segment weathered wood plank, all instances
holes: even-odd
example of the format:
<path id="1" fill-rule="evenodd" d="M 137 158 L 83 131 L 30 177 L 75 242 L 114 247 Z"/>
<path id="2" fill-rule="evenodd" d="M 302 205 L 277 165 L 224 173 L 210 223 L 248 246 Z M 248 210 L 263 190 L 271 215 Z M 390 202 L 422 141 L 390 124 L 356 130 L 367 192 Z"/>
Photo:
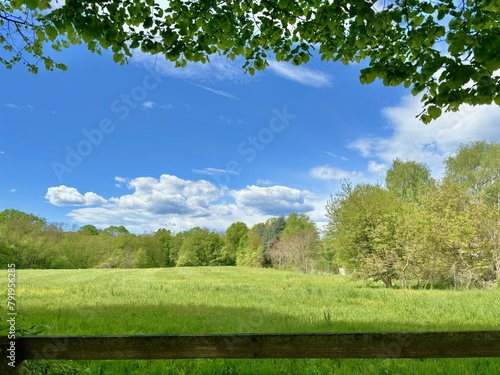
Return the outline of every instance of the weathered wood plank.
<path id="1" fill-rule="evenodd" d="M 171 359 L 204 358 L 448 358 L 471 357 L 500 357 L 500 331 L 462 331 L 460 332 L 418 332 L 332 333 L 276 334 L 231 334 L 209 335 L 159 335 L 137 336 L 78 336 L 56 337 L 44 336 L 19 338 L 17 348 L 22 359 L 84 359 L 88 360 L 121 359 Z"/>

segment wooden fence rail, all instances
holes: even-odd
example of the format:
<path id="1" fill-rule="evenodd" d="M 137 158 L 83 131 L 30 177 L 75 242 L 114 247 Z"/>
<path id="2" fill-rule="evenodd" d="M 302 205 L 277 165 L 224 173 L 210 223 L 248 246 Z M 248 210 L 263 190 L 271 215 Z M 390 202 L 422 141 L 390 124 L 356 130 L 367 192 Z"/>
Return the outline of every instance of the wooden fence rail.
<path id="1" fill-rule="evenodd" d="M 382 332 L 360 333 L 311 333 L 289 334 L 224 334 L 202 335 L 148 335 L 126 336 L 44 336 L 20 337 L 12 341 L 4 337 L 0 339 L 1 356 L 0 361 L 0 374 L 22 374 L 22 364 L 23 360 L 48 359 L 96 360 L 143 359 L 243 358 L 414 358 L 454 358 L 477 357 L 500 357 L 500 331 L 461 331 L 459 332 Z"/>

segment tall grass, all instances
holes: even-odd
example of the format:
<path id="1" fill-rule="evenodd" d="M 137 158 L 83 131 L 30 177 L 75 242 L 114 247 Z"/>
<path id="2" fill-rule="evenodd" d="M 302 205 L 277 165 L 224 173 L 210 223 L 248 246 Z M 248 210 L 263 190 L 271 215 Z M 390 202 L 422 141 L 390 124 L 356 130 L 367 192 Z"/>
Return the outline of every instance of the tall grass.
<path id="1" fill-rule="evenodd" d="M 200 268 L 138 269 L 128 270 L 106 269 L 82 270 L 19 270 L 17 277 L 19 324 L 26 326 L 42 323 L 52 328 L 43 334 L 58 335 L 151 334 L 279 332 L 413 331 L 432 330 L 477 330 L 500 329 L 500 289 L 454 291 L 432 290 L 388 290 L 378 285 L 369 287 L 341 276 L 307 275 L 267 269 L 205 267 Z M 364 374 L 500 374 L 500 359 L 406 360 L 217 360 L 96 361 L 78 362 L 79 366 L 89 368 L 92 374 Z M 6 273 L 0 273 L 0 277 L 6 278 Z"/>

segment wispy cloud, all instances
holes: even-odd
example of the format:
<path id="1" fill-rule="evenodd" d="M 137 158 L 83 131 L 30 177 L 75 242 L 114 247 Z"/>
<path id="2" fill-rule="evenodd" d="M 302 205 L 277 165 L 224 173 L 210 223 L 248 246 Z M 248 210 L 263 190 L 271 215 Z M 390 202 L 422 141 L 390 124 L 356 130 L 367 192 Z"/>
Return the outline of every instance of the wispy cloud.
<path id="1" fill-rule="evenodd" d="M 248 75 L 242 74 L 243 70 L 242 68 L 243 62 L 237 59 L 233 61 L 223 56 L 214 55 L 210 56 L 210 62 L 205 64 L 201 63 L 195 63 L 189 62 L 185 68 L 175 68 L 174 63 L 163 58 L 149 54 L 136 50 L 130 62 L 142 65 L 149 69 L 153 69 L 160 74 L 177 78 L 200 82 L 212 82 L 229 81 L 235 83 L 251 80 Z"/>
<path id="2" fill-rule="evenodd" d="M 115 186 L 116 187 L 120 188 L 129 181 L 128 180 L 128 179 L 118 176 L 117 176 L 113 179 L 116 181 Z"/>
<path id="3" fill-rule="evenodd" d="M 20 103 L 22 104 L 8 103 L 0 106 L 3 107 L 15 110 L 34 111 L 34 107 L 32 105 L 28 104 Z"/>
<path id="4" fill-rule="evenodd" d="M 14 193 L 18 190 L 14 188 L 9 190 L 11 193 Z"/>
<path id="5" fill-rule="evenodd" d="M 235 100 L 241 100 L 241 99 L 227 92 L 210 88 L 209 87 L 198 84 L 193 83 L 193 85 L 194 85 L 201 88 L 216 94 L 221 96 L 229 98 Z"/>
<path id="6" fill-rule="evenodd" d="M 193 169 L 192 171 L 195 173 L 203 175 L 208 175 L 212 176 L 216 175 L 225 174 L 238 175 L 237 171 L 232 170 L 213 168 L 207 167 L 209 168 L 199 169 Z"/>
<path id="7" fill-rule="evenodd" d="M 268 179 L 266 179 L 258 178 L 256 182 L 257 185 L 261 185 L 268 186 L 272 184 L 272 181 Z"/>
<path id="8" fill-rule="evenodd" d="M 0 156 L 4 157 L 8 159 L 15 159 L 12 156 L 8 155 L 5 151 L 1 150 L 0 152 Z"/>
<path id="9" fill-rule="evenodd" d="M 295 66 L 289 63 L 278 62 L 274 61 L 268 61 L 269 65 L 268 69 L 269 69 L 274 73 L 282 77 L 299 83 L 305 85 L 319 88 L 324 87 L 330 86 L 332 80 L 330 76 L 326 73 L 301 66 Z"/>
<path id="10" fill-rule="evenodd" d="M 151 101 L 146 101 L 142 103 L 141 102 L 141 107 L 146 110 L 148 109 L 152 109 L 156 108 L 165 109 L 169 110 L 174 108 L 175 107 L 171 104 L 161 105 L 155 102 Z"/>
<path id="11" fill-rule="evenodd" d="M 386 173 L 389 168 L 386 163 L 378 163 L 374 160 L 370 160 L 367 167 L 368 172 L 373 174 L 379 177 L 385 177 Z"/>
<path id="12" fill-rule="evenodd" d="M 157 104 L 155 102 L 151 101 L 145 101 L 147 102 L 143 102 L 141 105 L 143 108 L 150 109 L 157 107 Z"/>
<path id="13" fill-rule="evenodd" d="M 344 161 L 348 161 L 348 158 L 344 156 L 340 156 L 328 151 L 325 151 L 326 154 L 335 158 L 338 158 Z"/>
<path id="14" fill-rule="evenodd" d="M 212 55 L 209 63 L 188 63 L 186 67 L 182 68 L 175 68 L 174 63 L 160 57 L 136 51 L 130 62 L 139 64 L 160 74 L 197 82 L 210 83 L 223 81 L 227 82 L 238 83 L 247 82 L 258 78 L 245 74 L 241 74 L 245 71 L 242 67 L 244 63 L 244 58 L 237 58 L 233 61 L 224 56 Z M 272 60 L 268 60 L 269 65 L 267 69 L 273 73 L 286 79 L 305 85 L 318 88 L 331 86 L 333 78 L 329 75 L 321 71 L 303 66 L 295 66 L 290 63 L 280 62 Z M 206 89 L 220 95 L 239 100 L 231 94 L 203 86 Z"/>
<path id="15" fill-rule="evenodd" d="M 351 180 L 356 179 L 360 179 L 365 176 L 362 172 L 356 171 L 349 171 L 344 169 L 326 165 L 324 166 L 320 166 L 312 168 L 309 172 L 310 176 L 316 179 L 323 180 L 342 180 L 347 179 Z"/>
<path id="16" fill-rule="evenodd" d="M 223 115 L 219 115 L 218 119 L 220 123 L 221 122 L 227 124 L 231 124 L 235 123 L 238 125 L 243 125 L 247 124 L 247 121 L 242 119 L 238 118 L 234 120 L 231 118 L 227 116 Z"/>

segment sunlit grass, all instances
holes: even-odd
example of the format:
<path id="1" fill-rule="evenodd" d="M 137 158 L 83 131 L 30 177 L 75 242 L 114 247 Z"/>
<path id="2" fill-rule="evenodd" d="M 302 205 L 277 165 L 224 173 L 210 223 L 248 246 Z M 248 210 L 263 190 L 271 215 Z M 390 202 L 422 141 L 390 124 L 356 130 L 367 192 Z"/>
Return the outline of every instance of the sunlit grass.
<path id="1" fill-rule="evenodd" d="M 277 332 L 409 331 L 438 330 L 477 330 L 500 329 L 500 289 L 455 291 L 431 290 L 388 290 L 379 285 L 369 287 L 362 283 L 350 281 L 343 276 L 307 275 L 273 270 L 232 267 L 207 267 L 205 268 L 58 270 L 19 270 L 17 276 L 19 323 L 25 326 L 40 324 L 48 325 L 52 328 L 42 334 L 58 335 L 147 334 Z M 459 374 L 476 374 L 479 365 L 488 374 L 500 373 L 500 359 L 459 359 L 455 360 L 303 360 L 262 360 L 258 361 L 198 360 L 167 361 L 87 362 L 93 373 L 111 374 L 196 373 L 333 373 L 337 374 L 358 373 L 400 373 L 433 374 L 445 369 L 461 368 Z M 0 276 L 6 278 L 5 271 Z"/>

